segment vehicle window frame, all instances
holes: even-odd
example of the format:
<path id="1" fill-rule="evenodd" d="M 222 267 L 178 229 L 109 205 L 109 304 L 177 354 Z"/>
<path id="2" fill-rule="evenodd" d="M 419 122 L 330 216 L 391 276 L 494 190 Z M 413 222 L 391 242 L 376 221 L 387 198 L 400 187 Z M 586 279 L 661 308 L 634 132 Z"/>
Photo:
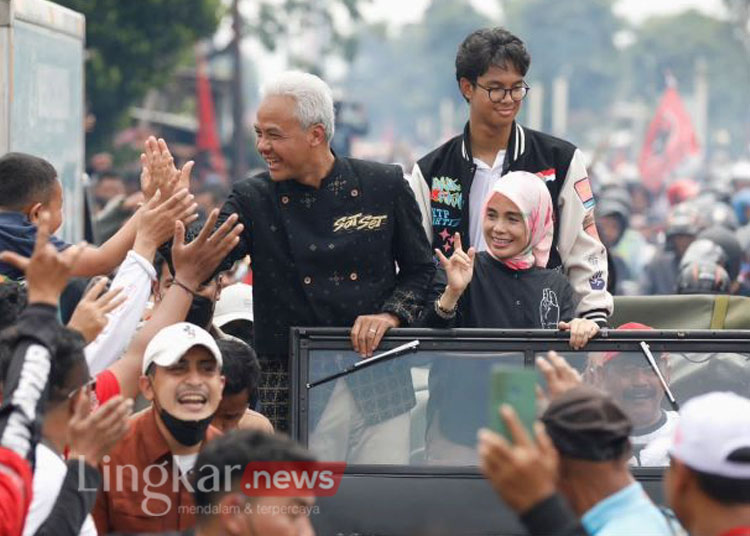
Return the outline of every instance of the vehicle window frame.
<path id="1" fill-rule="evenodd" d="M 416 339 L 420 341 L 419 351 L 448 352 L 524 352 L 524 367 L 535 368 L 535 354 L 553 349 L 559 353 L 574 352 L 568 344 L 569 334 L 550 330 L 517 330 L 463 329 L 441 330 L 401 328 L 391 330 L 382 341 L 376 354 Z M 732 353 L 747 354 L 750 341 L 750 330 L 656 330 L 643 332 L 604 330 L 598 337 L 590 341 L 584 351 L 589 352 L 619 351 L 624 352 L 641 352 L 640 341 L 646 342 L 654 355 L 661 352 L 680 353 Z M 309 374 L 308 361 L 311 350 L 351 350 L 348 328 L 291 328 L 291 344 L 290 365 L 292 389 L 290 431 L 293 438 L 306 445 L 309 433 L 307 425 L 308 405 L 307 385 Z M 355 475 L 453 475 L 472 478 L 483 478 L 476 467 L 419 465 L 349 464 L 345 473 Z M 640 481 L 661 481 L 664 467 L 631 467 L 632 474 Z"/>

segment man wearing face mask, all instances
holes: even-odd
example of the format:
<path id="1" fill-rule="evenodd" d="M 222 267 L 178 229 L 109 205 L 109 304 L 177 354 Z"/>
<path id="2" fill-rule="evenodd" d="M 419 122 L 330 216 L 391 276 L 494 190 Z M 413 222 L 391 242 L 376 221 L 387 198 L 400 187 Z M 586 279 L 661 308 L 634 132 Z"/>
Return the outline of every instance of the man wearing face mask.
<path id="1" fill-rule="evenodd" d="M 152 406 L 133 417 L 127 434 L 99 467 L 108 485 L 99 495 L 93 514 L 99 533 L 122 532 L 147 532 L 182 531 L 193 527 L 195 523 L 190 475 L 198 455 L 206 443 L 221 433 L 209 425 L 219 405 L 225 380 L 221 373 L 222 357 L 214 339 L 208 332 L 191 323 L 181 322 L 162 329 L 151 341 L 145 351 L 139 386 L 144 397 L 152 402 Z"/>
<path id="2" fill-rule="evenodd" d="M 198 286 L 193 293 L 193 298 L 188 312 L 185 321 L 205 329 L 216 339 L 236 339 L 225 333 L 213 323 L 214 310 L 221 294 L 221 287 L 218 274 Z M 154 266 L 158 275 L 158 279 L 154 284 L 153 293 L 155 303 L 160 303 L 167 290 L 173 285 L 175 280 L 174 269 L 161 255 L 157 254 L 154 262 Z"/>

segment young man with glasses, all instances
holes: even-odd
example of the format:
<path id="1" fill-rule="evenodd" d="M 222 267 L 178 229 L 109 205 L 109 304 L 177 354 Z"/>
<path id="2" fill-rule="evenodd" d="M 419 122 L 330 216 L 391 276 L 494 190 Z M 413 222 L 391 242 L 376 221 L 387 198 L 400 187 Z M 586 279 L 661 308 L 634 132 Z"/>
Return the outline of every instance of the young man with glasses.
<path id="1" fill-rule="evenodd" d="M 537 174 L 547 185 L 555 206 L 555 233 L 548 268 L 562 266 L 580 300 L 576 314 L 605 325 L 613 307 L 612 297 L 606 290 L 608 273 L 606 252 L 597 234 L 594 217 L 594 197 L 581 151 L 568 142 L 521 126 L 515 120 L 529 88 L 524 79 L 530 64 L 530 58 L 523 42 L 502 27 L 476 30 L 460 45 L 456 59 L 456 76 L 460 91 L 469 105 L 469 120 L 462 135 L 456 136 L 418 161 L 409 180 L 421 209 L 425 231 L 435 247 L 447 254 L 453 250 L 453 238 L 456 232 L 480 251 L 486 249 L 481 223 L 482 204 L 487 194 L 501 177 L 511 171 L 527 171 Z"/>

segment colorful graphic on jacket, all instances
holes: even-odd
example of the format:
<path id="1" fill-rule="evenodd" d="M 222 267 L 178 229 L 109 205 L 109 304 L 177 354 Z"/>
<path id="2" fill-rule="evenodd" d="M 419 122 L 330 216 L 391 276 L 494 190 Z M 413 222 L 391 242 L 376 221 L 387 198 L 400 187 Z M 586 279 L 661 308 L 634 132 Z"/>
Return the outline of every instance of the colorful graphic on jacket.
<path id="1" fill-rule="evenodd" d="M 442 249 L 447 253 L 452 247 L 456 236 L 445 228 L 437 235 L 442 239 L 443 243 Z"/>
<path id="2" fill-rule="evenodd" d="M 446 205 L 457 208 L 462 208 L 462 195 L 460 183 L 455 179 L 448 177 L 432 177 L 431 200 L 432 202 Z"/>
<path id="3" fill-rule="evenodd" d="M 433 207 L 431 208 L 432 214 L 432 222 L 433 228 L 446 227 L 455 228 L 459 227 L 461 219 L 459 218 L 450 218 L 450 209 L 441 209 Z"/>
<path id="4" fill-rule="evenodd" d="M 555 292 L 549 288 L 545 288 L 543 291 L 543 296 L 540 302 L 540 324 L 542 329 L 558 329 L 558 325 L 560 320 L 560 309 L 558 300 Z"/>
<path id="5" fill-rule="evenodd" d="M 603 271 L 597 271 L 589 278 L 589 282 L 591 290 L 602 290 L 606 287 L 606 283 L 603 277 Z"/>
<path id="6" fill-rule="evenodd" d="M 588 178 L 585 178 L 578 181 L 574 184 L 574 188 L 576 193 L 586 209 L 590 209 L 594 207 L 596 203 L 591 186 L 591 184 Z"/>

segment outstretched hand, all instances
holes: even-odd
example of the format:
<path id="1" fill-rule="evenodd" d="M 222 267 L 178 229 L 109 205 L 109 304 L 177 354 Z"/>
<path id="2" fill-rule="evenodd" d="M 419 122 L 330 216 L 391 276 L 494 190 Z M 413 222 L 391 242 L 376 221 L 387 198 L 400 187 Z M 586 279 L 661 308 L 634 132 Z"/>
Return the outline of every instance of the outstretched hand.
<path id="1" fill-rule="evenodd" d="M 536 365 L 543 375 L 545 379 L 547 387 L 547 394 L 539 393 L 542 400 L 545 403 L 558 397 L 568 390 L 578 387 L 582 384 L 582 380 L 581 376 L 565 359 L 554 351 L 550 350 L 547 354 L 546 358 L 540 356 L 536 358 Z"/>
<path id="2" fill-rule="evenodd" d="M 559 455 L 540 422 L 534 423 L 535 441 L 530 437 L 512 407 L 504 404 L 499 411 L 511 435 L 512 444 L 499 435 L 487 429 L 480 430 L 478 436 L 478 448 L 481 470 L 499 496 L 517 513 L 522 514 L 543 500 L 555 493 L 558 476 Z"/>
<path id="3" fill-rule="evenodd" d="M 70 459 L 81 458 L 89 465 L 96 467 L 109 450 L 123 438 L 128 429 L 128 419 L 133 407 L 133 400 L 117 395 L 91 412 L 90 403 L 86 396 L 82 396 L 76 401 L 73 415 L 70 420 L 69 435 L 68 441 L 71 451 Z"/>
<path id="4" fill-rule="evenodd" d="M 470 247 L 466 252 L 463 251 L 460 233 L 456 232 L 454 236 L 454 251 L 450 258 L 446 257 L 440 249 L 435 249 L 435 253 L 446 273 L 447 283 L 447 289 L 458 295 L 462 294 L 472 279 L 473 274 L 474 260 L 476 255 L 476 251 L 474 247 Z"/>
<path id="5" fill-rule="evenodd" d="M 85 242 L 67 248 L 61 252 L 49 243 L 50 231 L 50 217 L 48 212 L 42 212 L 37 227 L 35 247 L 30 258 L 25 257 L 15 252 L 7 251 L 0 253 L 0 261 L 11 265 L 25 273 L 28 289 L 28 303 L 46 303 L 57 306 L 60 295 L 67 284 L 79 257 L 86 247 Z"/>
<path id="6" fill-rule="evenodd" d="M 67 326 L 69 328 L 80 332 L 87 344 L 95 340 L 104 329 L 108 322 L 107 314 L 114 310 L 127 300 L 127 295 L 119 296 L 123 288 L 119 287 L 105 292 L 109 280 L 105 277 L 100 277 L 84 295 L 76 307 Z"/>
<path id="7" fill-rule="evenodd" d="M 184 189 L 189 189 L 190 177 L 194 162 L 189 160 L 179 171 L 174 164 L 174 159 L 164 139 L 160 138 L 157 140 L 154 136 L 150 136 L 145 143 L 144 152 L 140 157 L 142 166 L 141 181 L 141 188 L 146 200 L 150 200 L 155 194 L 157 190 L 161 192 L 163 200 L 167 200 L 177 191 Z"/>
<path id="8" fill-rule="evenodd" d="M 189 243 L 185 244 L 185 228 L 181 220 L 175 223 L 174 241 L 172 248 L 172 259 L 175 271 L 175 277 L 182 283 L 194 290 L 211 276 L 225 258 L 239 242 L 244 226 L 237 223 L 238 218 L 237 214 L 230 215 L 224 223 L 212 232 L 218 219 L 219 210 L 214 208 L 197 237 Z"/>

